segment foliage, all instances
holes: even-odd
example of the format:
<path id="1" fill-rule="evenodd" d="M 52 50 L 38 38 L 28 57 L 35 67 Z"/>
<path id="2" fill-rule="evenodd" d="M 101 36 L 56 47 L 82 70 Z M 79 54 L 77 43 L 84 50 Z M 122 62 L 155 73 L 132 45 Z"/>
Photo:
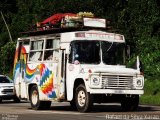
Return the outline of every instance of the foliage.
<path id="1" fill-rule="evenodd" d="M 156 105 L 160 105 L 160 86 L 159 88 L 160 84 L 160 79 L 154 80 L 150 79 L 152 80 L 146 80 L 145 83 L 144 92 L 145 90 L 144 96 L 143 94 L 140 98 L 140 103 L 143 104 L 149 104 Z"/>
<path id="2" fill-rule="evenodd" d="M 55 0 L 0 0 L 0 11 L 2 11 L 10 29 L 14 42 L 17 38 L 21 36 L 20 32 L 25 31 L 31 30 L 35 23 L 43 20 L 52 15 L 56 13 L 61 13 L 68 12 L 77 13 L 81 11 L 85 11 L 92 12 L 98 17 L 103 17 L 111 20 L 114 30 L 118 33 L 124 34 L 126 38 L 126 42 L 130 45 L 132 50 L 131 61 L 135 60 L 136 55 L 139 55 L 144 66 L 144 70 L 146 78 L 150 78 L 155 79 L 160 77 L 160 18 L 160 4 L 159 0 L 84 0 L 63 0 L 59 1 Z M 1 17 L 0 19 L 0 43 L 1 53 L 4 54 L 4 53 L 8 55 L 5 51 L 4 47 L 9 44 L 9 37 L 5 26 Z M 10 71 L 7 65 L 12 66 L 12 62 L 5 64 L 3 58 L 0 63 L 1 66 L 5 66 L 6 68 L 3 67 L 3 72 L 8 72 Z M 14 55 L 14 49 L 10 54 L 13 58 L 12 52 Z"/>
<path id="3" fill-rule="evenodd" d="M 12 74 L 13 64 L 15 49 L 16 43 L 14 42 L 10 42 L 6 43 L 3 47 L 1 47 L 0 55 L 1 61 L 0 60 L 1 67 L 0 68 L 1 74 L 9 74 L 7 75 Z"/>
<path id="4" fill-rule="evenodd" d="M 145 95 L 152 95 L 157 96 L 155 95 L 160 95 L 160 86 L 159 88 L 160 84 L 160 79 L 156 79 L 158 80 L 147 80 L 145 81 L 145 85 L 144 89 L 145 91 Z M 154 81 L 154 82 L 153 83 L 153 81 Z"/>
<path id="5" fill-rule="evenodd" d="M 160 96 L 156 95 L 158 96 L 147 95 L 149 96 L 144 95 L 140 97 L 140 104 L 144 104 L 155 105 L 160 105 Z"/>
<path id="6" fill-rule="evenodd" d="M 144 71 L 147 78 L 150 77 L 153 79 L 159 78 L 160 76 L 160 60 L 159 62 L 160 56 L 160 30 L 160 7 L 158 3 L 158 1 L 152 0 L 130 0 L 120 12 L 119 18 L 118 20 L 119 24 L 118 24 L 120 28 L 124 28 L 122 30 L 125 35 L 126 33 L 128 45 L 129 44 L 130 44 L 132 49 L 132 58 L 133 60 L 134 56 L 139 55 L 144 66 Z"/>

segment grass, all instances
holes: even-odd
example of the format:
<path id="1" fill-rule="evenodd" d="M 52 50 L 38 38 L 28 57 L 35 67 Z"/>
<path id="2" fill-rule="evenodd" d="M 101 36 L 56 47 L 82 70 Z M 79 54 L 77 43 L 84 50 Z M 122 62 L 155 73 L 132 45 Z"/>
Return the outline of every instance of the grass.
<path id="1" fill-rule="evenodd" d="M 144 93 L 145 94 L 140 97 L 140 104 L 144 104 L 155 105 L 160 105 L 160 80 L 145 80 Z"/>
<path id="2" fill-rule="evenodd" d="M 153 105 L 160 105 L 160 96 L 144 95 L 140 97 L 140 104 L 144 104 Z"/>

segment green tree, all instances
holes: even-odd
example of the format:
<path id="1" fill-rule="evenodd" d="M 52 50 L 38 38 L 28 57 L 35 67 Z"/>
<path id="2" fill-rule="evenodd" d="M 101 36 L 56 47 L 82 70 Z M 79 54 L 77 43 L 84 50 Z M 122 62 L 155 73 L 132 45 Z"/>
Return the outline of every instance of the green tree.
<path id="1" fill-rule="evenodd" d="M 0 65 L 1 65 L 0 70 L 2 74 L 10 74 L 11 76 L 13 67 L 14 56 L 16 43 L 14 42 L 9 42 L 7 43 L 2 47 L 1 46 L 0 57 L 1 58 Z"/>
<path id="2" fill-rule="evenodd" d="M 77 13 L 83 11 L 93 12 L 96 17 L 102 17 L 111 20 L 114 29 L 112 30 L 115 32 L 120 33 L 125 35 L 127 44 L 131 44 L 132 54 L 131 58 L 134 58 L 134 56 L 139 55 L 145 67 L 145 73 L 147 77 L 158 78 L 160 77 L 160 45 L 160 4 L 159 0 L 84 0 L 63 0 L 59 1 L 55 0 L 0 0 L 0 9 L 4 14 L 5 19 L 10 29 L 13 40 L 16 41 L 17 38 L 21 36 L 20 32 L 32 30 L 33 26 L 38 22 L 42 21 L 52 15 L 58 13 Z M 9 41 L 9 37 L 5 26 L 1 17 L 0 19 L 0 46 L 1 54 L 5 54 L 8 55 L 5 50 L 4 47 L 11 44 Z M 6 66 L 6 71 L 4 67 L 0 70 L 6 73 L 10 71 L 7 67 L 7 63 L 3 61 L 8 59 L 4 57 L 6 59 L 2 59 L 0 63 L 1 66 Z M 9 66 L 12 66 L 13 63 L 9 62 Z M 12 57 L 14 56 L 13 49 L 13 53 Z"/>
<path id="3" fill-rule="evenodd" d="M 158 78 L 160 77 L 160 60 L 159 62 L 160 56 L 160 30 L 160 8 L 157 1 L 155 0 L 131 0 L 127 2 L 121 11 L 119 11 L 118 26 L 127 37 L 127 42 L 132 45 L 132 49 L 134 49 L 133 54 L 133 56 L 138 55 L 140 55 L 142 62 L 143 63 L 145 67 L 144 66 L 145 73 L 147 77 Z"/>

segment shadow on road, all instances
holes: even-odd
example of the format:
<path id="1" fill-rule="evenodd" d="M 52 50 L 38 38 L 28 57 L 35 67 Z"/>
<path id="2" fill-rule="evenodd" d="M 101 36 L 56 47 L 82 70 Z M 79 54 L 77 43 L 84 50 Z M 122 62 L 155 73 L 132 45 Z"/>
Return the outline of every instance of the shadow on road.
<path id="1" fill-rule="evenodd" d="M 92 112 L 122 112 L 121 105 L 95 105 Z M 140 105 L 137 110 L 138 111 L 133 111 L 136 112 L 147 112 L 156 111 L 160 111 L 160 108 L 156 108 L 155 106 L 141 105 Z"/>
<path id="2" fill-rule="evenodd" d="M 119 105 L 94 105 L 91 112 L 93 113 L 100 112 L 122 112 L 121 106 Z M 141 105 L 138 107 L 137 113 L 138 112 L 147 112 L 156 111 L 160 111 L 160 107 L 156 106 Z M 52 106 L 49 110 L 64 111 L 77 111 L 71 108 L 73 107 L 69 106 Z"/>
<path id="3" fill-rule="evenodd" d="M 15 104 L 13 103 L 18 104 L 17 102 L 15 102 L 13 101 L 15 100 L 2 100 L 4 101 L 0 102 L 0 104 Z M 29 103 L 26 101 L 22 101 L 20 103 Z"/>
<path id="4" fill-rule="evenodd" d="M 122 112 L 122 110 L 120 104 L 95 104 L 92 109 L 91 113 L 104 112 Z M 76 110 L 75 110 L 71 107 L 69 103 L 52 103 L 52 104 L 51 108 L 46 109 L 45 111 L 57 111 L 61 112 L 66 111 L 71 112 L 75 111 L 76 113 Z M 135 112 L 147 112 L 160 111 L 160 106 L 143 105 L 142 105 L 139 105 L 138 110 Z M 22 105 L 29 109 L 31 109 L 30 103 L 25 101 L 21 101 L 20 103 L 14 103 L 14 101 L 12 100 L 5 100 L 1 103 L 0 104 L 0 105 L 4 105 L 3 106 L 8 104 L 12 106 L 12 105 L 17 106 L 22 106 Z"/>

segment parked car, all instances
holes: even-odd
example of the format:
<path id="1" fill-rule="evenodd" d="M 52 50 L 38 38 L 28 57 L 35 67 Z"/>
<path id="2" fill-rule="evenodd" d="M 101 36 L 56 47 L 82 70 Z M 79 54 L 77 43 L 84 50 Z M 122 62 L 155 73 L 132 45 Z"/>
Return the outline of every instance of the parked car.
<path id="1" fill-rule="evenodd" d="M 14 93 L 14 86 L 13 82 L 8 76 L 0 75 L 0 102 L 2 102 L 2 100 L 8 100 L 13 99 L 15 103 L 16 102 L 20 102 L 20 101 L 16 96 Z"/>

